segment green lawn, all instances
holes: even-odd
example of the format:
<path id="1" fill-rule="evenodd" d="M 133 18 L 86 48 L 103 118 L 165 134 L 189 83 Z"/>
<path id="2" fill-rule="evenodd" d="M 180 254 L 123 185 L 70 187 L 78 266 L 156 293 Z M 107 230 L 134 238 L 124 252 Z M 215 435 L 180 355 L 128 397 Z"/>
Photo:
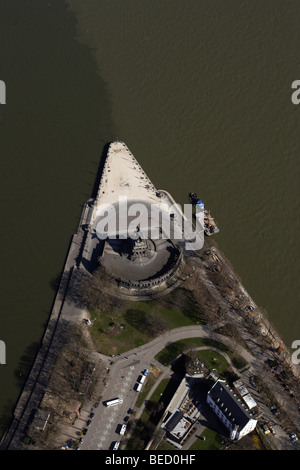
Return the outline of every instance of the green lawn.
<path id="1" fill-rule="evenodd" d="M 197 355 L 201 361 L 205 363 L 207 367 L 211 370 L 215 368 L 220 376 L 224 372 L 228 369 L 229 365 L 229 364 L 224 356 L 210 349 L 206 349 L 208 350 L 202 350 L 197 352 Z"/>
<path id="2" fill-rule="evenodd" d="M 108 313 L 92 312 L 92 320 L 91 335 L 98 351 L 107 355 L 117 355 L 141 345 L 149 340 L 148 335 L 137 330 L 132 326 L 124 321 L 123 315 L 113 316 Z M 120 325 L 125 324 L 125 327 Z"/>
<path id="3" fill-rule="evenodd" d="M 201 436 L 197 437 L 194 443 L 189 447 L 188 451 L 209 450 L 219 450 L 223 447 L 224 443 L 224 437 L 212 430 L 207 428 L 202 432 Z M 163 440 L 160 444 L 156 450 L 161 451 L 165 450 L 168 451 L 179 451 L 175 447 Z M 205 440 L 201 439 L 205 437 Z"/>
<path id="4" fill-rule="evenodd" d="M 162 441 L 159 446 L 158 446 L 156 450 L 159 451 L 165 451 L 163 450 L 170 451 L 177 451 L 178 453 L 178 449 L 177 449 L 173 446 L 169 444 L 165 441 Z"/>
<path id="5" fill-rule="evenodd" d="M 194 323 L 186 314 L 175 308 L 168 308 L 155 301 L 141 301 L 139 302 L 126 302 L 125 306 L 112 313 L 108 312 L 92 311 L 91 316 L 92 321 L 91 334 L 98 352 L 108 355 L 117 355 L 132 349 L 148 342 L 163 331 L 181 326 L 190 325 Z M 147 326 L 150 318 L 152 321 L 152 331 Z"/>
<path id="6" fill-rule="evenodd" d="M 157 374 L 151 374 L 152 370 L 150 368 L 150 373 L 148 373 L 147 378 L 141 392 L 139 394 L 136 402 L 136 406 L 139 408 L 143 405 L 146 397 L 150 391 L 151 389 L 158 380 L 161 373 L 161 371 L 159 371 L 159 375 Z M 157 392 L 155 391 L 151 397 L 150 401 L 156 401 L 156 397 L 158 402 L 160 397 L 160 394 L 157 398 Z M 161 387 L 161 383 L 157 388 L 159 391 Z M 167 385 L 164 385 L 164 389 L 165 387 Z M 168 383 L 169 379 L 167 379 Z"/>
<path id="7" fill-rule="evenodd" d="M 201 437 L 205 437 L 205 440 L 198 438 L 196 440 L 191 446 L 188 451 L 201 450 L 219 450 L 223 445 L 224 438 L 221 435 L 210 429 L 206 428 L 201 435 Z"/>
<path id="8" fill-rule="evenodd" d="M 187 338 L 182 340 L 172 343 L 162 350 L 156 355 L 155 359 L 165 365 L 169 365 L 178 356 L 186 351 L 190 348 L 203 347 L 201 346 L 214 347 L 217 349 L 226 353 L 236 366 L 243 367 L 248 363 L 236 353 L 227 348 L 224 344 L 205 338 Z M 216 368 L 218 364 L 218 372 L 221 373 L 228 367 L 228 363 L 222 355 L 217 353 L 212 350 L 203 350 L 198 352 L 209 369 Z M 217 362 L 212 358 L 217 358 Z"/>
<path id="9" fill-rule="evenodd" d="M 143 432 L 144 427 L 147 426 L 150 417 L 153 410 L 153 406 L 155 406 L 159 401 L 170 380 L 169 378 L 161 380 L 151 396 L 147 404 L 144 408 L 142 413 L 136 424 L 132 434 L 125 448 L 129 450 L 131 449 L 135 449 L 138 442 L 140 436 Z M 144 396 L 143 400 L 153 385 L 151 382 L 149 389 Z M 138 398 L 137 407 L 142 405 L 141 401 L 140 403 Z"/>

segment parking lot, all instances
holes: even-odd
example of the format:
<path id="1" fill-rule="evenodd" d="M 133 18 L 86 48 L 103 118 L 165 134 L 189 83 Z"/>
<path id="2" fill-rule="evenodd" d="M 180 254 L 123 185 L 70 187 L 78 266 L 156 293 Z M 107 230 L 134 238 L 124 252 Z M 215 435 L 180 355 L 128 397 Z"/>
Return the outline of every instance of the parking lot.
<path id="1" fill-rule="evenodd" d="M 91 406 L 90 411 L 94 413 L 90 426 L 84 428 L 88 429 L 83 439 L 79 449 L 86 450 L 104 450 L 113 449 L 115 442 L 120 442 L 123 436 L 119 434 L 122 426 L 128 420 L 129 412 L 134 408 L 138 393 L 135 389 L 136 382 L 142 370 L 142 366 L 139 360 L 123 359 L 114 366 L 111 370 L 105 393 L 101 401 L 97 407 Z M 109 407 L 105 406 L 104 402 L 114 398 L 122 398 L 124 403 Z"/>

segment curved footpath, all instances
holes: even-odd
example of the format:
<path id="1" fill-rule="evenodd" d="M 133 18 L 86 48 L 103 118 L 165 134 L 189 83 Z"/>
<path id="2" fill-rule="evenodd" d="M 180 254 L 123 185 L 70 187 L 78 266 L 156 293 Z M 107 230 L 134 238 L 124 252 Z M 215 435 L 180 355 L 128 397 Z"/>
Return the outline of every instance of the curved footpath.
<path id="1" fill-rule="evenodd" d="M 138 356 L 148 354 L 154 358 L 160 351 L 172 343 L 183 339 L 192 338 L 204 338 L 214 340 L 223 344 L 230 348 L 232 347 L 232 342 L 229 337 L 213 332 L 225 323 L 222 322 L 213 326 L 207 326 L 195 325 L 179 327 L 165 332 L 151 341 L 145 344 L 128 351 L 122 355 L 113 358 L 116 363 L 123 358 L 126 357 L 137 354 Z M 236 346 L 236 352 L 244 358 L 251 366 L 255 359 L 247 350 L 238 345 Z M 111 357 L 103 355 L 100 355 L 103 360 L 108 361 L 106 360 L 112 361 Z"/>

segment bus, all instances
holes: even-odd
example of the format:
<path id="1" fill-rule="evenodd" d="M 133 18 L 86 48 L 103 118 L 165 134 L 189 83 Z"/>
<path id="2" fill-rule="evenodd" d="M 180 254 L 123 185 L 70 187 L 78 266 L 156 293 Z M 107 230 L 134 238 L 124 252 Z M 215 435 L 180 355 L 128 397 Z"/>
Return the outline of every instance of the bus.
<path id="1" fill-rule="evenodd" d="M 121 398 L 116 398 L 114 399 L 109 400 L 103 403 L 108 407 L 113 406 L 123 403 L 123 399 Z"/>

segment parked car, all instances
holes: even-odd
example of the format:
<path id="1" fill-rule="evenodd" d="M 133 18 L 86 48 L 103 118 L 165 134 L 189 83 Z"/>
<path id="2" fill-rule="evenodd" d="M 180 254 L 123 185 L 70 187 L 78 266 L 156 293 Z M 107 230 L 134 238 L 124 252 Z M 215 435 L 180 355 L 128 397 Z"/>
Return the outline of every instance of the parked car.
<path id="1" fill-rule="evenodd" d="M 274 405 L 273 404 L 270 408 L 270 409 L 274 415 L 278 416 L 280 413 L 276 406 Z"/>
<path id="2" fill-rule="evenodd" d="M 83 435 L 86 435 L 88 430 L 87 428 L 84 428 L 82 432 L 83 432 Z"/>
<path id="3" fill-rule="evenodd" d="M 278 362 L 274 360 L 268 359 L 267 363 L 268 363 L 272 370 L 279 371 L 280 369 Z"/>
<path id="4" fill-rule="evenodd" d="M 298 438 L 295 433 L 291 433 L 293 434 L 289 434 L 291 435 L 289 436 L 292 442 L 294 442 L 298 441 Z"/>
<path id="5" fill-rule="evenodd" d="M 89 427 L 90 426 L 92 421 L 90 420 L 87 421 L 87 426 Z"/>
<path id="6" fill-rule="evenodd" d="M 264 424 L 262 427 L 265 434 L 269 434 L 270 432 L 270 430 L 267 424 Z"/>
<path id="7" fill-rule="evenodd" d="M 251 376 L 249 380 L 250 380 L 250 384 L 255 388 L 256 387 L 256 383 L 254 379 L 254 376 Z"/>
<path id="8" fill-rule="evenodd" d="M 276 436 L 277 434 L 273 427 L 272 423 L 268 423 L 268 426 L 272 434 L 272 435 Z"/>
<path id="9" fill-rule="evenodd" d="M 90 418 L 93 419 L 95 415 L 93 412 L 91 413 L 90 414 Z"/>

